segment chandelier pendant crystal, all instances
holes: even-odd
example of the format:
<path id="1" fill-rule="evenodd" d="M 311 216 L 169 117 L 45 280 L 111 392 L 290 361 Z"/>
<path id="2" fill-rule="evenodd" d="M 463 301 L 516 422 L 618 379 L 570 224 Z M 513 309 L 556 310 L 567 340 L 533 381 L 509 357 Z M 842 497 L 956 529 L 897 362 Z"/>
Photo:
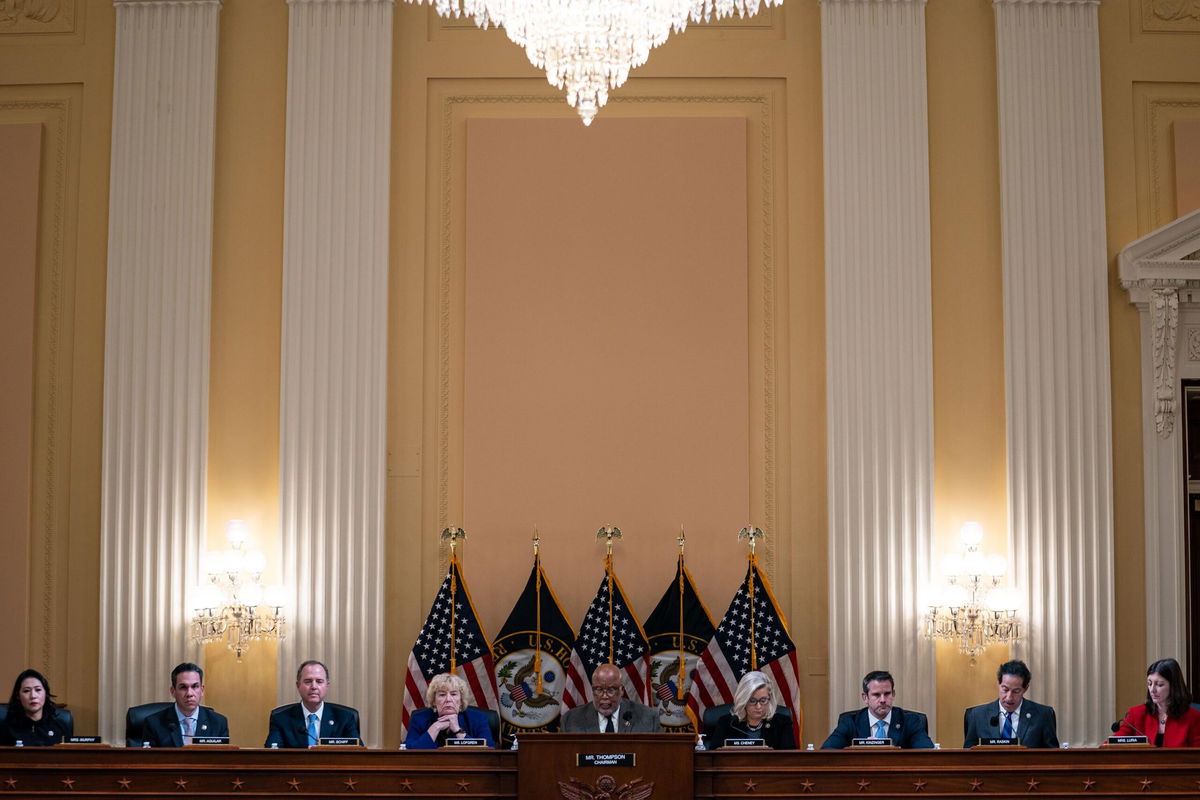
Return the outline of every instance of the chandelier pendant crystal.
<path id="1" fill-rule="evenodd" d="M 671 33 L 682 33 L 689 23 L 707 22 L 736 15 L 743 18 L 755 15 L 763 5 L 770 7 L 781 4 L 782 0 L 407 0 L 416 4 L 430 3 L 441 17 L 470 17 L 479 28 L 502 27 L 510 39 L 524 49 L 531 64 L 544 71 L 550 84 L 565 91 L 568 104 L 577 110 L 585 125 L 590 125 L 598 110 L 607 103 L 608 92 L 626 83 L 630 70 L 645 63 L 651 50 L 665 42 Z"/>
<path id="2" fill-rule="evenodd" d="M 230 544 L 230 549 L 206 552 L 201 563 L 206 582 L 193 590 L 192 640 L 203 645 L 224 638 L 239 662 L 253 640 L 283 640 L 286 635 L 286 618 L 283 612 L 286 594 L 283 585 L 262 586 L 261 579 L 267 565 L 265 555 L 259 551 L 246 551 L 247 527 L 242 520 L 232 520 L 227 524 L 226 535 Z"/>
<path id="3" fill-rule="evenodd" d="M 960 530 L 965 552 L 947 554 L 943 561 L 942 569 L 947 585 L 931 592 L 923 622 L 924 635 L 927 639 L 956 642 L 960 652 L 970 657 L 970 665 L 975 666 L 978 655 L 992 645 L 1011 645 L 1022 637 L 1021 624 L 1017 616 L 1019 596 L 1015 588 L 1000 585 L 1007 569 L 1007 560 L 1001 555 L 986 556 L 979 550 L 984 531 L 978 522 L 966 522 Z"/>

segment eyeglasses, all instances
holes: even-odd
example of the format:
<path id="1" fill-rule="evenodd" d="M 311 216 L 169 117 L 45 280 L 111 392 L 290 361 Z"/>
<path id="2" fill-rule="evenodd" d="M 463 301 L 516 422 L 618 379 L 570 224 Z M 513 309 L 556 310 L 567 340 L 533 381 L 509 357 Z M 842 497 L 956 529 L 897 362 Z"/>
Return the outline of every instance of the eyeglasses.
<path id="1" fill-rule="evenodd" d="M 755 698 L 747 699 L 746 704 L 748 706 L 760 705 L 764 706 L 768 704 L 771 698 L 768 697 L 753 699 Z"/>
<path id="2" fill-rule="evenodd" d="M 614 696 L 620 693 L 621 689 L 621 686 L 611 687 L 604 687 L 592 686 L 593 692 L 594 695 L 609 696 Z"/>

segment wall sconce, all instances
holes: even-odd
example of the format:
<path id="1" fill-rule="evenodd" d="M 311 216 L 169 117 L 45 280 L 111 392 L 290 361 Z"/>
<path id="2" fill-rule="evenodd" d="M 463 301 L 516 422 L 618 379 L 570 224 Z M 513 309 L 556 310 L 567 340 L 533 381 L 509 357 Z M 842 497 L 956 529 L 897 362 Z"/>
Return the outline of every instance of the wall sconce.
<path id="1" fill-rule="evenodd" d="M 977 657 L 986 647 L 1005 644 L 1010 645 L 1021 638 L 1021 624 L 1017 616 L 1019 596 L 1015 588 L 1000 585 L 1007 569 L 1007 559 L 1000 555 L 984 555 L 979 548 L 984 533 L 979 522 L 965 522 L 960 533 L 964 548 L 963 552 L 946 554 L 942 563 L 942 571 L 947 584 L 931 593 L 923 622 L 924 634 L 927 639 L 957 642 L 959 651 L 970 657 L 970 665 L 975 666 Z"/>
<path id="2" fill-rule="evenodd" d="M 262 551 L 245 551 L 248 532 L 246 522 L 231 519 L 226 528 L 229 549 L 204 553 L 201 566 L 206 582 L 195 588 L 193 596 L 192 639 L 201 644 L 226 639 L 228 648 L 234 652 L 239 662 L 253 640 L 284 640 L 286 619 L 283 613 L 286 591 L 282 585 L 262 586 L 261 578 L 266 566 L 266 558 Z"/>

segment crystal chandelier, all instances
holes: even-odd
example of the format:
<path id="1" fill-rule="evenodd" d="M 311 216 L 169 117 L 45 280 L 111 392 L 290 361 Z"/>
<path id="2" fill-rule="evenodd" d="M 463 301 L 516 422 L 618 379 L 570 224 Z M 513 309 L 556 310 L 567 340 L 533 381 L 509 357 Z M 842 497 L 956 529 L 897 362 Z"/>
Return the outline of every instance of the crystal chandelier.
<path id="1" fill-rule="evenodd" d="M 202 560 L 202 570 L 208 581 L 194 590 L 194 610 L 191 624 L 193 640 L 201 644 L 226 639 L 228 648 L 234 652 L 239 662 L 252 641 L 267 639 L 281 640 L 285 638 L 286 617 L 282 614 L 286 595 L 283 585 L 273 585 L 263 588 L 261 578 L 266 566 L 266 559 L 262 551 L 245 551 L 248 530 L 245 521 L 231 520 L 225 531 L 231 547 L 222 551 L 206 552 Z"/>
<path id="2" fill-rule="evenodd" d="M 549 84 L 566 91 L 568 104 L 576 108 L 585 125 L 589 125 L 600 107 L 606 104 L 609 90 L 625 84 L 630 70 L 645 63 L 651 49 L 665 42 L 670 34 L 683 32 L 689 21 L 699 23 L 736 15 L 746 17 L 757 13 L 761 5 L 778 6 L 783 0 L 407 0 L 416 3 L 430 3 L 442 17 L 471 17 L 479 28 L 503 27 L 509 38 L 524 49 L 531 64 L 545 70 Z"/>
<path id="3" fill-rule="evenodd" d="M 1000 585 L 1007 568 L 1006 558 L 999 555 L 985 556 L 979 549 L 983 536 L 982 526 L 977 522 L 966 522 L 960 532 L 965 552 L 946 554 L 941 569 L 947 583 L 941 590 L 932 592 L 923 622 L 925 638 L 936 640 L 957 642 L 959 651 L 969 656 L 971 666 L 976 665 L 976 657 L 987 647 L 1000 644 L 1011 645 L 1021 637 L 1021 625 L 1017 617 L 1018 595 L 1016 589 Z"/>

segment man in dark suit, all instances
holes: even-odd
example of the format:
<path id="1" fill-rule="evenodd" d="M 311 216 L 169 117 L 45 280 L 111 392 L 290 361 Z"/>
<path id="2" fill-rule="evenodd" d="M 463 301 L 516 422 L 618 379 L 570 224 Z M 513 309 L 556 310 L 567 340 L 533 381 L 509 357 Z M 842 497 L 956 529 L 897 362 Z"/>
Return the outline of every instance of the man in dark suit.
<path id="1" fill-rule="evenodd" d="M 593 701 L 583 706 L 572 708 L 563 715 L 561 728 L 563 732 L 588 733 L 618 732 L 623 733 L 643 733 L 662 732 L 657 711 L 635 701 L 623 697 L 624 692 L 620 670 L 611 663 L 598 666 L 592 676 Z"/>
<path id="2" fill-rule="evenodd" d="M 146 718 L 143 728 L 144 739 L 153 747 L 180 747 L 191 743 L 194 738 L 229 738 L 228 719 L 210 708 L 200 705 L 204 695 L 203 670 L 196 664 L 185 662 L 176 666 L 171 675 L 171 694 L 175 702 L 169 707 Z"/>
<path id="3" fill-rule="evenodd" d="M 1030 701 L 1024 697 L 1031 679 L 1031 672 L 1023 661 L 1013 660 L 1000 665 L 997 675 L 999 686 L 999 701 L 969 708 L 964 712 L 965 749 L 979 744 L 979 740 L 992 738 L 1019 739 L 1023 746 L 1035 748 L 1059 748 L 1054 708 Z"/>
<path id="4" fill-rule="evenodd" d="M 908 711 L 894 705 L 894 680 L 890 673 L 883 671 L 872 671 L 865 676 L 862 683 L 862 700 L 867 706 L 856 711 L 841 712 L 836 728 L 822 744 L 822 749 L 842 749 L 850 746 L 854 738 L 889 738 L 895 746 L 907 749 L 932 749 L 934 745 L 928 734 L 928 723 L 926 715 L 920 712 Z"/>
<path id="5" fill-rule="evenodd" d="M 327 667 L 319 661 L 311 660 L 302 663 L 297 672 L 296 686 L 301 702 L 277 708 L 271 712 L 265 747 L 296 748 L 313 747 L 323 738 L 347 738 L 360 739 L 358 710 L 352 708 L 323 701 L 331 683 Z"/>

